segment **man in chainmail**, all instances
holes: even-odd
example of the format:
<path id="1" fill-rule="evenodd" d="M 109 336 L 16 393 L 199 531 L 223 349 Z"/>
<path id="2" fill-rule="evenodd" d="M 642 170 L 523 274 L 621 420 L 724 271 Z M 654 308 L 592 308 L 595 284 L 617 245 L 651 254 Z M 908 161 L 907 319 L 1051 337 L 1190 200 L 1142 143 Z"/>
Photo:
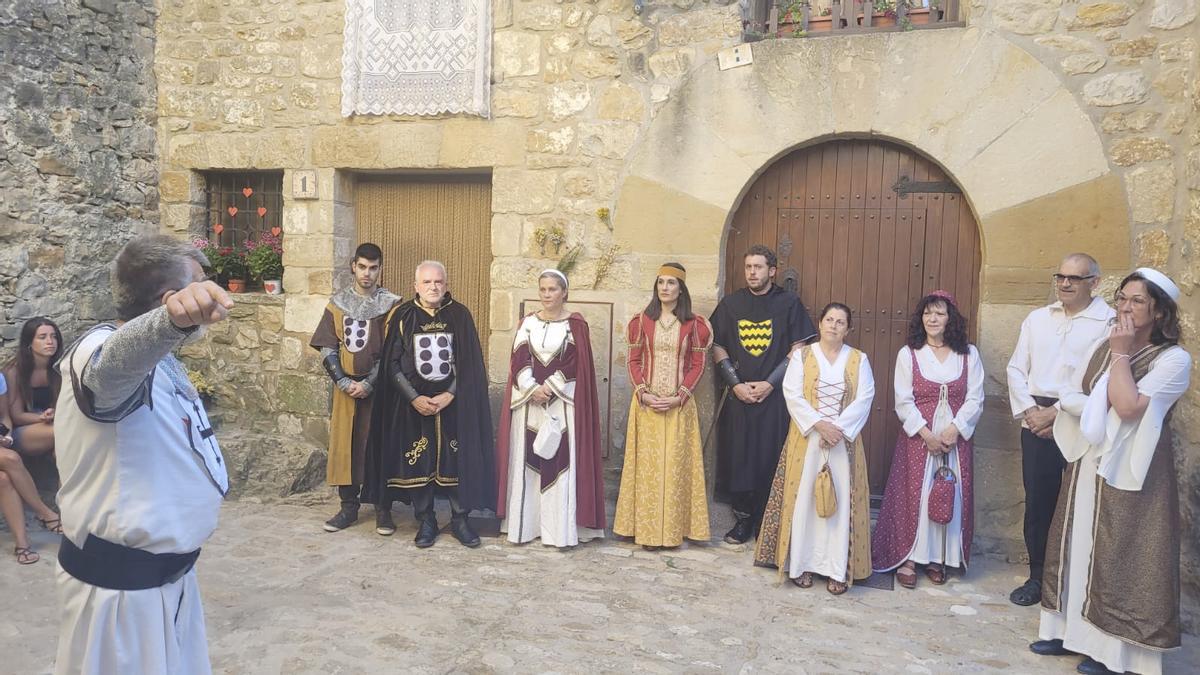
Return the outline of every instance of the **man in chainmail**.
<path id="1" fill-rule="evenodd" d="M 327 483 L 338 487 L 341 509 L 323 525 L 326 531 L 337 532 L 357 522 L 360 505 L 360 488 L 363 478 L 365 451 L 369 432 L 374 390 L 379 372 L 379 360 L 389 316 L 401 299 L 379 285 L 383 251 L 372 242 L 358 245 L 350 265 L 355 283 L 333 295 L 309 344 L 320 351 L 323 366 L 335 384 L 330 424 L 330 435 L 327 465 Z M 393 535 L 395 528 L 390 509 L 376 510 L 376 532 L 385 536 Z"/>
<path id="2" fill-rule="evenodd" d="M 163 235 L 135 238 L 120 250 L 110 272 L 117 321 L 93 327 L 68 349 L 59 363 L 64 385 L 57 401 L 55 425 L 57 464 L 63 482 L 58 495 L 63 527 L 57 579 L 61 618 L 56 673 L 210 673 L 204 619 L 194 567 L 202 545 L 216 528 L 221 501 L 228 489 L 228 476 L 215 435 L 197 391 L 172 351 L 201 337 L 205 326 L 224 320 L 234 304 L 226 292 L 203 276 L 204 255 L 188 244 Z"/>

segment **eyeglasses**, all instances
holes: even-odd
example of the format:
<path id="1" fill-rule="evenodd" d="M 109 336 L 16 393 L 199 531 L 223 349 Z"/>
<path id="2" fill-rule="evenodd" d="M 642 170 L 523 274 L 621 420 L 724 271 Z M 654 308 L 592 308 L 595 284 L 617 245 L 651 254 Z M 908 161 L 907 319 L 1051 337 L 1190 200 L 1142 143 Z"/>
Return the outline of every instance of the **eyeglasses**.
<path id="1" fill-rule="evenodd" d="M 1065 275 L 1056 273 L 1052 275 L 1053 282 L 1060 284 L 1064 282 L 1071 284 L 1077 284 L 1087 280 L 1094 279 L 1098 275 L 1089 275 L 1085 276 L 1073 275 Z"/>

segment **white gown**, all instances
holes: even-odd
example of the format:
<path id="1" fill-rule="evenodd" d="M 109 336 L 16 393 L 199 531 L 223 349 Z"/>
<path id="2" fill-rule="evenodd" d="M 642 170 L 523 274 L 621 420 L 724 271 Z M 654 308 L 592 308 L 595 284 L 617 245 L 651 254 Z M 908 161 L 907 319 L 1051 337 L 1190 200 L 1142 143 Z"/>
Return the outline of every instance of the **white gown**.
<path id="1" fill-rule="evenodd" d="M 542 544 L 559 547 L 574 546 L 580 542 L 603 537 L 603 530 L 579 527 L 577 523 L 577 481 L 576 438 L 574 402 L 575 381 L 566 379 L 559 370 L 547 379 L 556 396 L 547 407 L 528 401 L 513 407 L 510 430 L 509 481 L 506 517 L 501 524 L 501 531 L 507 533 L 508 542 L 525 543 L 540 537 Z M 540 489 L 541 476 L 525 464 L 526 429 L 538 429 L 549 414 L 563 421 L 570 451 L 570 465 L 554 484 L 544 491 Z M 527 342 L 533 357 L 545 364 L 561 356 L 566 344 L 572 340 L 568 319 L 546 322 L 532 315 L 525 318 L 518 328 L 514 349 Z M 529 368 L 520 371 L 514 382 L 510 405 L 527 399 L 531 391 L 543 383 L 535 381 Z"/>
<path id="2" fill-rule="evenodd" d="M 815 428 L 817 421 L 826 420 L 841 428 L 845 437 L 852 442 L 860 434 L 868 419 L 875 390 L 873 373 L 866 355 L 861 356 L 855 399 L 842 410 L 842 401 L 845 391 L 845 368 L 852 349 L 844 344 L 833 364 L 828 361 L 818 344 L 793 353 L 783 384 L 784 395 L 790 415 L 809 442 L 793 515 L 787 569 L 788 577 L 795 578 L 807 571 L 845 583 L 849 556 L 851 507 L 850 482 L 852 466 L 851 449 L 844 440 L 826 451 L 820 448 L 820 435 Z M 827 457 L 837 497 L 837 510 L 826 519 L 817 515 L 813 497 L 814 481 Z M 804 373 L 803 358 L 815 357 L 819 368 L 817 388 L 818 408 L 814 408 L 803 395 Z"/>

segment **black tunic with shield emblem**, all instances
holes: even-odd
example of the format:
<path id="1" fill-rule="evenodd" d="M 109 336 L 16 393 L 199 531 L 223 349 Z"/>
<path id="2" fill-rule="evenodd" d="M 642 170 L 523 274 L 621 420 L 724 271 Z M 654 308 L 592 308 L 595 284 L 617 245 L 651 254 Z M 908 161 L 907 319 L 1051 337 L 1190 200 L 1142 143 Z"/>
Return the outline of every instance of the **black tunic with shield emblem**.
<path id="1" fill-rule="evenodd" d="M 364 499 L 377 501 L 389 491 L 397 499 L 408 503 L 410 490 L 432 484 L 445 488 L 457 488 L 459 502 L 467 509 L 495 509 L 494 453 L 486 374 L 478 335 L 471 313 L 447 294 L 437 310 L 426 309 L 413 300 L 403 304 L 392 316 L 382 359 L 381 390 L 373 417 Z M 400 370 L 419 395 L 432 397 L 452 389 L 455 399 L 446 409 L 434 416 L 421 415 L 392 383 L 395 371 Z"/>

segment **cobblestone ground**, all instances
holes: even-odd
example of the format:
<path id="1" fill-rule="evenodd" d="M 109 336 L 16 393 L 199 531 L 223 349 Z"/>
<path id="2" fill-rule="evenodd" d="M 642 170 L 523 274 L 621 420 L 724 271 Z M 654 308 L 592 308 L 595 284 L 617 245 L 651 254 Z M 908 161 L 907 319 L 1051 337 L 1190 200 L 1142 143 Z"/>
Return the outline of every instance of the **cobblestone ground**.
<path id="1" fill-rule="evenodd" d="M 940 589 L 925 582 L 915 591 L 884 591 L 857 586 L 843 597 L 831 597 L 820 583 L 807 591 L 779 582 L 773 570 L 752 567 L 749 548 L 713 544 L 654 554 L 612 539 L 563 552 L 535 545 L 517 546 L 486 537 L 481 548 L 468 551 L 444 532 L 434 547 L 423 551 L 411 544 L 416 525 L 397 511 L 398 533 L 389 539 L 375 535 L 370 508 L 355 527 L 335 535 L 322 532 L 319 525 L 332 512 L 328 505 L 257 504 L 243 500 L 225 505 L 221 525 L 199 562 L 214 670 L 219 673 L 680 672 L 772 673 L 881 672 L 938 673 L 986 672 L 1071 673 L 1078 659 L 1033 656 L 1025 645 L 1036 636 L 1037 611 L 1010 605 L 1006 594 L 1022 577 L 1022 568 L 993 560 L 980 560 L 965 578 L 954 577 Z M 23 567 L 1 558 L 0 672 L 45 673 L 52 667 L 56 638 L 53 537 L 38 531 L 33 537 L 44 561 Z M 1196 638 L 1189 638 L 1184 649 L 1167 655 L 1167 672 L 1194 672 L 1200 656 Z"/>

